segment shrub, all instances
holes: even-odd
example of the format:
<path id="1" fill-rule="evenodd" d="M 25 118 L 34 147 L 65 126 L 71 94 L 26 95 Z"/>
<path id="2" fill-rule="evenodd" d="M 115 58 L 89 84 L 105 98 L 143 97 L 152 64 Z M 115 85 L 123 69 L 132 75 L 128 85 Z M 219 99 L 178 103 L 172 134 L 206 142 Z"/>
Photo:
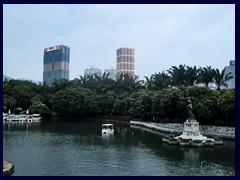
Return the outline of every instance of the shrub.
<path id="1" fill-rule="evenodd" d="M 169 138 L 170 141 L 177 141 L 177 139 L 173 138 Z"/>
<path id="2" fill-rule="evenodd" d="M 193 140 L 194 143 L 202 143 L 202 140 Z"/>

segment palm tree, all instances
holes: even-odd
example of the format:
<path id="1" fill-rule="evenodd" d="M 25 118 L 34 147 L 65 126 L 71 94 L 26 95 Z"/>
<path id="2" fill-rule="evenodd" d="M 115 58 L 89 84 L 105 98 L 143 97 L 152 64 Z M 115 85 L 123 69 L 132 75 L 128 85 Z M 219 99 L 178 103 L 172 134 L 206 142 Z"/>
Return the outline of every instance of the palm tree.
<path id="1" fill-rule="evenodd" d="M 108 73 L 104 72 L 101 79 L 101 92 L 102 94 L 107 92 L 110 91 L 114 90 L 115 88 L 115 81 L 113 79 L 109 78 L 110 73 Z"/>
<path id="2" fill-rule="evenodd" d="M 231 76 L 231 72 L 229 72 L 229 73 L 225 75 L 225 69 L 223 69 L 220 73 L 219 69 L 213 69 L 213 79 L 215 83 L 217 86 L 217 90 L 220 90 L 220 87 L 223 86 L 227 87 L 226 81 L 227 81 L 233 78 L 233 76 Z"/>
<path id="3" fill-rule="evenodd" d="M 88 76 L 84 75 L 85 76 L 79 76 L 80 80 L 80 84 L 81 86 L 86 88 L 87 86 L 88 80 Z"/>
<path id="4" fill-rule="evenodd" d="M 174 86 L 178 86 L 185 85 L 185 65 L 179 65 L 179 67 L 173 66 L 167 71 L 168 73 L 169 75 L 170 73 L 171 79 L 171 84 Z"/>
<path id="5" fill-rule="evenodd" d="M 171 80 L 171 84 L 174 86 L 190 86 L 194 85 L 197 81 L 198 73 L 199 72 L 195 65 L 193 68 L 185 65 L 179 65 L 179 67 L 173 66 L 168 70 L 168 74 L 170 74 Z"/>
<path id="6" fill-rule="evenodd" d="M 108 73 L 104 72 L 103 75 L 100 76 L 96 74 L 94 76 L 94 81 L 95 79 L 94 84 L 95 84 L 94 87 L 96 93 L 99 94 L 103 94 L 107 92 L 109 90 L 113 89 L 114 84 L 112 79 L 109 78 L 110 73 Z"/>
<path id="7" fill-rule="evenodd" d="M 154 87 L 153 80 L 153 76 L 152 74 L 150 78 L 149 78 L 146 76 L 143 77 L 146 79 L 146 83 L 144 80 L 145 87 L 150 90 L 152 90 Z"/>
<path id="8" fill-rule="evenodd" d="M 186 66 L 186 68 L 184 76 L 185 85 L 189 86 L 193 86 L 197 81 L 197 79 L 199 71 L 196 67 L 197 66 L 192 67 Z"/>
<path id="9" fill-rule="evenodd" d="M 75 78 L 69 82 L 71 87 L 79 87 L 81 84 L 81 82 L 79 78 Z"/>
<path id="10" fill-rule="evenodd" d="M 16 103 L 16 100 L 12 97 L 5 94 L 3 94 L 3 103 L 4 107 L 8 108 L 12 109 L 11 108 L 15 107 Z"/>
<path id="11" fill-rule="evenodd" d="M 37 92 L 39 95 L 40 101 L 44 104 L 49 108 L 51 108 L 51 102 L 50 102 L 52 94 L 51 93 L 51 89 L 49 85 L 48 86 L 45 82 L 43 83 L 39 83 L 38 86 Z"/>
<path id="12" fill-rule="evenodd" d="M 83 75 L 85 76 L 80 76 L 80 83 L 82 87 L 87 88 L 94 90 L 95 88 L 96 79 L 95 78 L 93 75 Z"/>
<path id="13" fill-rule="evenodd" d="M 160 73 L 161 72 L 157 73 L 156 73 L 152 75 L 154 89 L 161 90 L 159 89 L 168 88 L 170 86 L 171 78 L 169 75 L 164 72 Z"/>
<path id="14" fill-rule="evenodd" d="M 143 87 L 142 85 L 143 81 L 142 80 L 138 80 L 138 76 L 134 76 L 127 74 L 120 73 L 122 74 L 117 74 L 116 79 L 116 89 L 119 90 L 127 91 L 131 93 L 132 92 L 135 90 L 139 89 Z"/>
<path id="15" fill-rule="evenodd" d="M 62 90 L 68 87 L 69 87 L 70 84 L 69 80 L 65 79 L 55 79 L 52 83 L 50 87 L 51 87 L 51 91 L 54 93 L 60 90 Z"/>
<path id="16" fill-rule="evenodd" d="M 212 70 L 211 66 L 208 66 L 203 68 L 201 67 L 199 68 L 199 72 L 198 81 L 199 83 L 203 83 L 205 84 L 205 88 L 206 86 L 207 88 L 209 83 L 213 82 L 213 68 Z"/>

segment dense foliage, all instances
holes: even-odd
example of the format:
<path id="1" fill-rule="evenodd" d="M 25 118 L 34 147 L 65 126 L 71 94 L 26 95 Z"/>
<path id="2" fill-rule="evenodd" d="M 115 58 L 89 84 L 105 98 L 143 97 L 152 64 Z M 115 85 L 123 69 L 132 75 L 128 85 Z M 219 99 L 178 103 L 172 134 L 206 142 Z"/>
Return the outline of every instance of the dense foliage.
<path id="1" fill-rule="evenodd" d="M 163 72 L 154 74 L 149 78 L 145 76 L 145 80 L 139 80 L 137 76 L 120 75 L 116 76 L 116 80 L 112 80 L 108 78 L 108 74 L 103 74 L 103 76 L 81 76 L 72 80 L 55 80 L 51 85 L 41 84 L 35 84 L 29 81 L 13 80 L 5 80 L 3 83 L 3 103 L 5 113 L 9 109 L 13 110 L 19 106 L 25 110 L 29 109 L 30 113 L 40 113 L 46 116 L 54 112 L 61 116 L 79 116 L 92 114 L 103 115 L 126 115 L 135 118 L 140 118 L 147 121 L 170 122 L 182 122 L 186 120 L 187 116 L 187 99 L 192 99 L 193 112 L 197 120 L 202 124 L 210 124 L 234 126 L 235 116 L 235 90 L 227 89 L 220 89 L 222 85 L 226 86 L 225 82 L 231 78 L 231 74 L 223 75 L 224 71 L 221 72 L 217 69 L 211 69 L 211 67 L 199 68 L 181 65 L 178 67 L 174 66 L 169 69 L 167 73 Z M 215 82 L 219 90 L 212 90 L 207 87 L 210 82 Z M 196 86 L 196 83 L 203 83 L 204 87 Z"/>

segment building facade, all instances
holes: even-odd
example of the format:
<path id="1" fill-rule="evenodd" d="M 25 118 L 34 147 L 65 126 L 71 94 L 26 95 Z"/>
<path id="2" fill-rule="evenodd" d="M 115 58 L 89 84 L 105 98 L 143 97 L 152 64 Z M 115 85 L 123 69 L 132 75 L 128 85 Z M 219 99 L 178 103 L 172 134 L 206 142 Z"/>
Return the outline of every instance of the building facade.
<path id="1" fill-rule="evenodd" d="M 116 72 L 118 74 L 128 74 L 134 76 L 135 74 L 135 49 L 133 48 L 121 48 L 116 50 L 117 59 Z"/>
<path id="2" fill-rule="evenodd" d="M 226 88 L 231 89 L 235 89 L 235 60 L 230 60 L 229 65 L 230 66 L 225 66 L 225 75 L 227 75 L 230 71 L 231 73 L 230 75 L 234 77 L 226 82 L 226 83 L 228 87 Z"/>
<path id="3" fill-rule="evenodd" d="M 102 76 L 102 70 L 98 68 L 93 67 L 95 66 L 90 66 L 90 68 L 89 69 L 85 69 L 84 74 L 84 76 L 92 76 L 90 75 L 94 76 L 97 75 L 98 76 Z"/>
<path id="4" fill-rule="evenodd" d="M 70 56 L 70 48 L 66 46 L 62 45 L 57 45 L 59 46 L 55 46 L 47 48 L 44 49 L 43 68 L 43 83 L 51 84 L 54 79 L 64 79 L 69 80 L 69 76 Z"/>
<path id="5" fill-rule="evenodd" d="M 108 78 L 114 80 L 116 80 L 116 70 L 111 67 L 109 68 L 111 69 L 106 69 L 105 68 L 104 73 L 108 74 L 109 72 Z"/>

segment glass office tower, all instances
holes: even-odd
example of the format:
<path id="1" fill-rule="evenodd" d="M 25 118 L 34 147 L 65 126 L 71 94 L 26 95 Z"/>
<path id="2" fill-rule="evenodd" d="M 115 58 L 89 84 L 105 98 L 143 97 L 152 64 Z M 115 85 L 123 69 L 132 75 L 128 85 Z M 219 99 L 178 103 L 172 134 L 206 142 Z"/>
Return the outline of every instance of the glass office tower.
<path id="1" fill-rule="evenodd" d="M 104 73 L 109 74 L 108 77 L 109 79 L 116 80 L 116 70 L 111 67 L 109 68 L 111 69 L 106 69 L 105 68 Z"/>
<path id="2" fill-rule="evenodd" d="M 102 72 L 101 69 L 97 68 L 93 67 L 95 66 L 90 66 L 90 68 L 89 69 L 85 69 L 84 74 L 84 76 L 91 76 L 92 75 L 95 79 L 95 75 L 101 77 L 102 76 Z"/>
<path id="3" fill-rule="evenodd" d="M 59 46 L 55 46 L 47 48 L 44 49 L 44 53 L 43 64 L 44 64 L 43 71 L 43 83 L 51 84 L 51 82 L 55 79 L 64 79 L 69 80 L 69 75 L 70 55 L 70 48 L 66 46 L 62 45 L 57 45 Z"/>

